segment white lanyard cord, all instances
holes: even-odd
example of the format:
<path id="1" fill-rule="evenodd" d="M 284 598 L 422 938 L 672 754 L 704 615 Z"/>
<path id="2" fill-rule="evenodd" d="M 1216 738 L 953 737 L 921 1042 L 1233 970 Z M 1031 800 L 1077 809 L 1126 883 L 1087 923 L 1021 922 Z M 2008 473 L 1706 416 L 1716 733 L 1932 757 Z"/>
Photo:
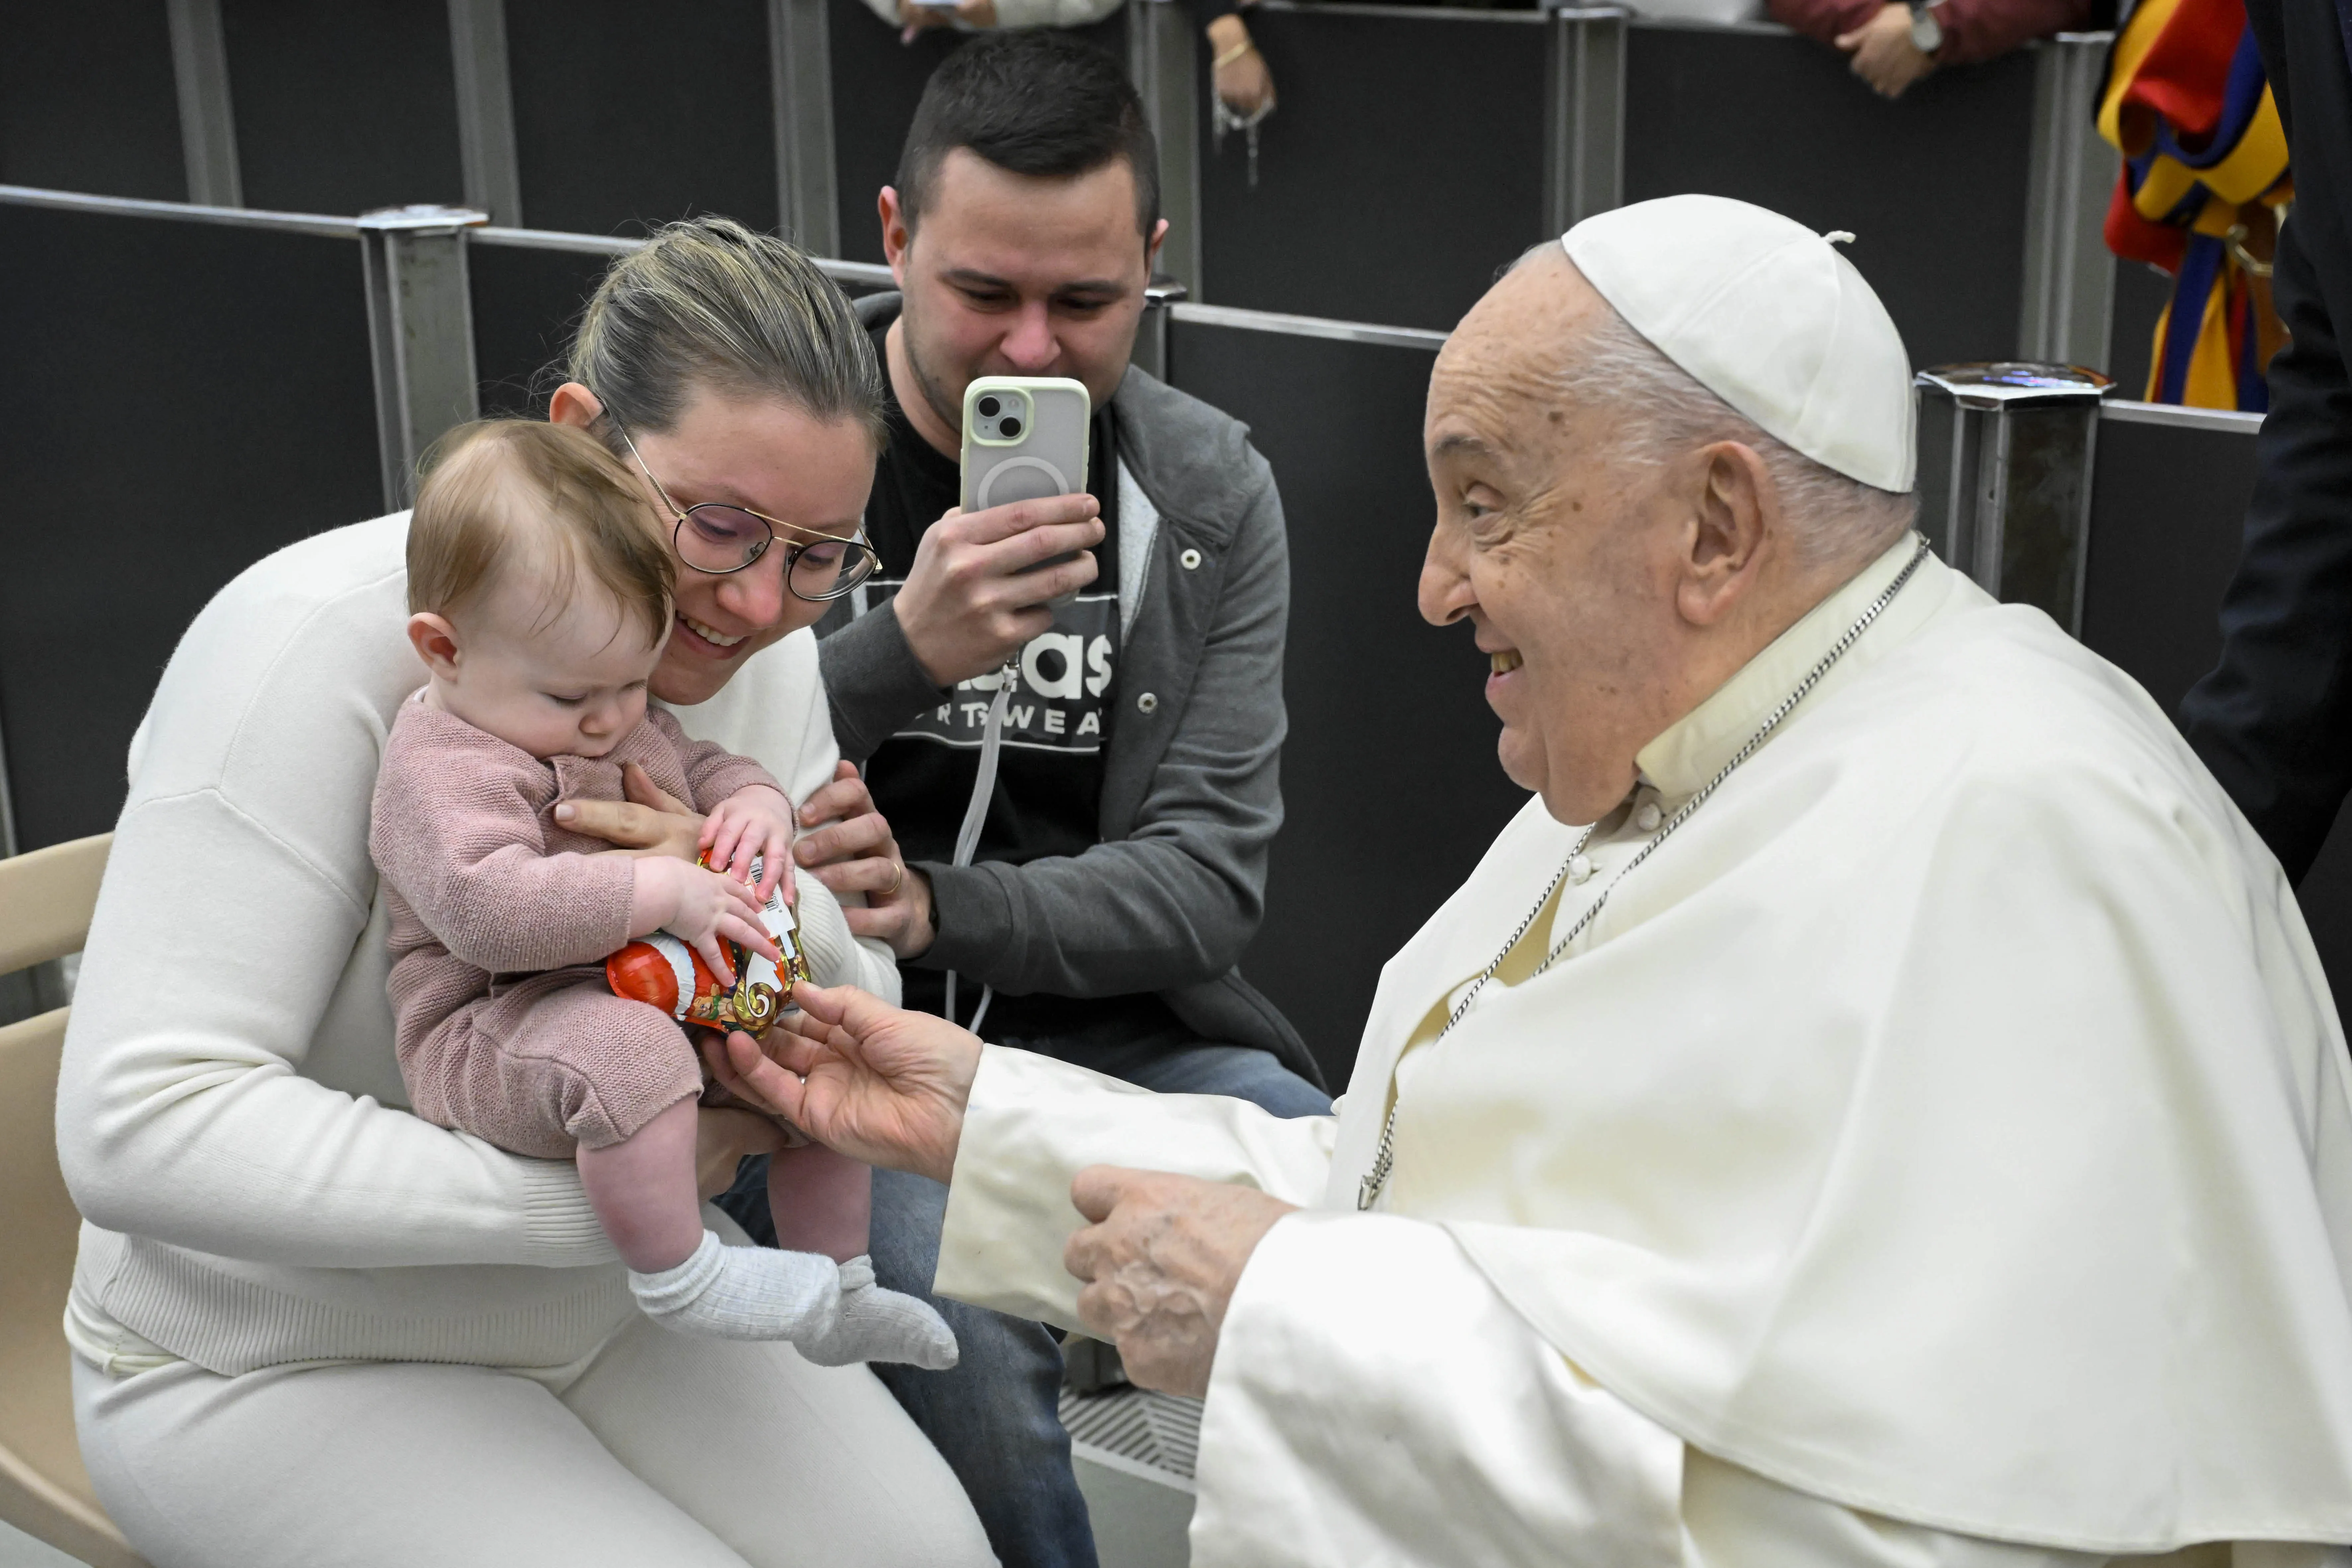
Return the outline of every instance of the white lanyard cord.
<path id="1" fill-rule="evenodd" d="M 994 791 L 1010 697 L 1019 675 L 1018 664 L 1009 658 L 1000 671 L 1000 683 L 987 714 L 973 788 L 956 841 L 951 865 L 960 868 L 971 865 Z M 946 971 L 943 1014 L 951 1023 L 955 1019 L 958 983 L 957 972 Z M 985 986 L 967 1028 L 977 1036 L 993 996 L 992 986 Z"/>

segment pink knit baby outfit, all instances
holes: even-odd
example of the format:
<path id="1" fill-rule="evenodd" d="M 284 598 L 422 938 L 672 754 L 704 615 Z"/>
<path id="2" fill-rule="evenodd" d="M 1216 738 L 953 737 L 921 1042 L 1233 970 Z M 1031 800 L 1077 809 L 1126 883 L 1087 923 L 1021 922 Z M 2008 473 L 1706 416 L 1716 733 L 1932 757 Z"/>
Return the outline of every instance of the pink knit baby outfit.
<path id="1" fill-rule="evenodd" d="M 764 769 L 712 743 L 688 742 L 671 714 L 655 708 L 602 759 L 561 755 L 543 761 L 414 697 L 401 705 L 383 752 L 373 806 L 369 850 L 388 890 L 397 1056 L 415 1114 L 527 1156 L 570 1159 L 580 1144 L 597 1149 L 625 1140 L 668 1106 L 701 1091 L 701 1067 L 680 1026 L 652 1006 L 610 994 L 601 961 L 630 941 L 633 862 L 595 853 L 611 846 L 555 826 L 551 809 L 563 800 L 622 801 L 622 765 L 635 761 L 659 787 L 706 813 L 747 784 L 778 785 Z"/>

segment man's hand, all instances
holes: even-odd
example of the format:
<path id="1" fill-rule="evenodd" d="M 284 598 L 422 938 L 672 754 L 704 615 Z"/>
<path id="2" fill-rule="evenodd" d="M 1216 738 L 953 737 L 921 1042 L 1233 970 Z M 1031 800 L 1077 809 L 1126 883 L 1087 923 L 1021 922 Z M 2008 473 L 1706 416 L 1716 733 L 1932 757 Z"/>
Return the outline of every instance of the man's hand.
<path id="1" fill-rule="evenodd" d="M 890 604 L 918 663 L 935 686 L 944 688 L 999 668 L 1011 655 L 1052 626 L 1050 602 L 1093 583 L 1099 568 L 1089 550 L 1105 537 L 1096 498 L 1081 494 L 1016 502 L 966 515 L 955 508 L 923 534 L 906 583 Z M 1077 551 L 1076 558 L 1045 569 L 1039 563 Z"/>
<path id="2" fill-rule="evenodd" d="M 760 1042 L 739 1031 L 706 1048 L 706 1060 L 718 1082 L 740 1099 L 778 1113 L 821 1143 L 868 1163 L 924 1174 L 945 1184 L 950 1177 L 982 1043 L 970 1033 L 936 1016 L 895 1009 L 855 987 L 819 988 L 803 983 L 793 991 L 802 1014 L 784 1016 Z"/>
<path id="3" fill-rule="evenodd" d="M 570 801 L 556 805 L 553 817 L 562 827 L 614 844 L 624 853 L 646 857 L 666 856 L 692 862 L 698 857 L 703 818 L 688 805 L 656 787 L 639 763 L 630 763 L 624 766 L 625 802 Z"/>
<path id="4" fill-rule="evenodd" d="M 791 1145 L 789 1137 L 782 1129 L 762 1117 L 744 1110 L 703 1108 L 698 1110 L 696 1163 L 698 1193 L 704 1201 L 711 1200 L 733 1184 L 741 1160 L 751 1155 L 776 1152 Z"/>
<path id="5" fill-rule="evenodd" d="M 845 905 L 842 911 L 853 934 L 884 940 L 901 961 L 919 957 L 937 937 L 929 879 L 906 865 L 887 823 L 877 808 L 855 763 L 838 763 L 834 781 L 813 793 L 801 805 L 797 818 L 803 831 L 794 847 L 795 858 L 836 895 L 853 891 L 866 894 L 866 907 Z"/>
<path id="6" fill-rule="evenodd" d="M 1218 1339 L 1233 1291 L 1255 1247 L 1274 1224 L 1297 1207 L 1253 1188 L 1110 1166 L 1092 1166 L 1076 1173 L 1072 1202 L 1092 1224 L 1073 1236 L 1066 1249 L 1065 1265 L 1073 1276 L 1087 1282 L 1078 1297 L 1079 1318 L 1089 1331 L 1116 1343 L 1128 1373 L 1139 1385 L 1196 1397 L 1205 1396 Z"/>
<path id="7" fill-rule="evenodd" d="M 1852 54 L 1851 68 L 1880 94 L 1893 100 L 1936 68 L 1937 61 L 1913 45 L 1910 34 L 1912 13 L 1909 5 L 1890 2 L 1862 26 L 1834 38 L 1835 47 Z"/>
<path id="8" fill-rule="evenodd" d="M 1206 29 L 1213 60 L 1223 61 L 1214 68 L 1213 84 L 1216 94 L 1229 110 L 1245 119 L 1273 106 L 1275 100 L 1274 84 L 1269 67 L 1254 44 L 1240 16 L 1230 13 L 1211 22 Z"/>

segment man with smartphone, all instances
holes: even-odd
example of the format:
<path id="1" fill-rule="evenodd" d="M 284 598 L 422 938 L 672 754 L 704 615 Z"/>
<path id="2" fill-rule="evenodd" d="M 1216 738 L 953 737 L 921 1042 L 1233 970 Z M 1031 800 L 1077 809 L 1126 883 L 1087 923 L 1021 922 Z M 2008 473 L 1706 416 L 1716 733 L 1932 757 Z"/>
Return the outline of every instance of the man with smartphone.
<path id="1" fill-rule="evenodd" d="M 803 807 L 800 857 L 838 890 L 866 893 L 852 922 L 900 955 L 908 1006 L 946 1015 L 986 1036 L 1163 1091 L 1237 1095 L 1283 1116 L 1327 1111 L 1313 1060 L 1286 1022 L 1234 969 L 1262 915 L 1267 847 L 1282 816 L 1277 781 L 1288 572 L 1282 511 L 1271 472 L 1236 421 L 1129 365 L 1160 237 L 1156 148 L 1140 102 L 1118 61 L 1051 30 L 982 37 L 949 58 L 929 84 L 879 215 L 899 292 L 860 300 L 891 390 L 890 433 L 865 521 L 882 570 L 818 629 L 835 732 L 852 769 Z M 956 1468 L 1006 1563 L 1092 1563 L 1093 1545 L 1056 1410 L 1062 1356 L 1044 1327 L 942 1300 L 963 1359 L 947 1374 L 876 1368 Z M 965 392 L 981 377 L 1069 378 L 1092 402 L 1082 492 L 960 511 Z M 877 1173 L 873 1258 L 884 1283 L 929 1299 L 947 1189 L 918 1176 Z M 1004 437 L 1005 408 L 979 410 Z"/>

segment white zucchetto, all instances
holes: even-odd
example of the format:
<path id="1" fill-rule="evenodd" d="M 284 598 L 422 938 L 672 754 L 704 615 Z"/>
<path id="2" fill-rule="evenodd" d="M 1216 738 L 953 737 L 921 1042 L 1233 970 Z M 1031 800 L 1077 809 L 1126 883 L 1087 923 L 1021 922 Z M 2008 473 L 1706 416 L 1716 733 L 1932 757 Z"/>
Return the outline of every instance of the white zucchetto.
<path id="1" fill-rule="evenodd" d="M 1585 219 L 1562 237 L 1561 245 L 1580 271 L 1639 334 L 1764 431 L 1830 468 L 1882 489 L 1907 493 L 1916 475 L 1912 370 L 1899 333 L 1874 292 L 1832 242 L 1784 216 L 1748 203 L 1706 195 L 1683 195 L 1641 202 Z"/>

